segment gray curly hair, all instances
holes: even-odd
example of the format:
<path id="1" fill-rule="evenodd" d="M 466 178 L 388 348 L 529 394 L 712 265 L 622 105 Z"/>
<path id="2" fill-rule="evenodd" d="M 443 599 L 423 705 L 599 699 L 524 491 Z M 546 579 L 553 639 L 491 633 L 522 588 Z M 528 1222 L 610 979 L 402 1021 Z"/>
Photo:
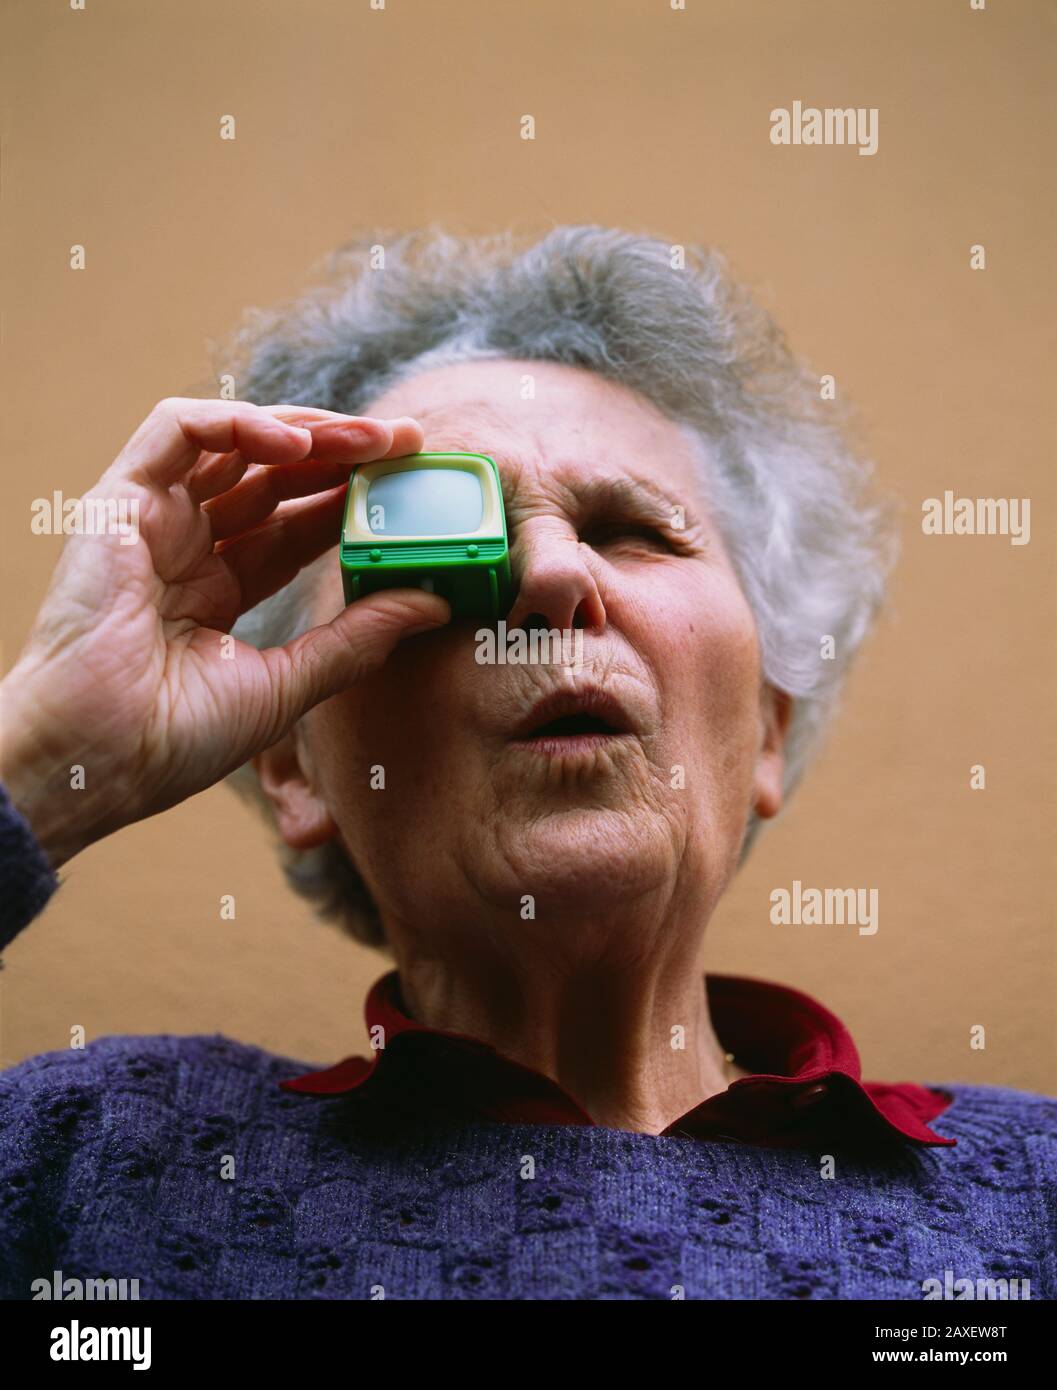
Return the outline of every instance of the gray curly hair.
<path id="1" fill-rule="evenodd" d="M 820 380 L 793 357 L 773 321 L 730 276 L 720 254 L 603 226 L 558 227 L 526 246 L 510 233 L 463 239 L 433 227 L 391 237 L 375 232 L 334 252 L 323 282 L 283 307 L 251 311 L 224 354 L 225 371 L 235 366 L 240 398 L 260 403 L 287 402 L 357 414 L 395 383 L 428 369 L 483 358 L 533 359 L 582 366 L 636 391 L 681 426 L 698 460 L 711 506 L 757 623 L 765 680 L 794 698 L 786 745 L 785 794 L 792 792 L 832 713 L 846 673 L 877 612 L 895 545 L 891 506 L 870 496 L 870 467 L 848 449 L 835 402 L 821 399 Z M 283 852 L 285 873 L 294 888 L 365 943 L 385 948 L 383 925 L 355 867 L 337 841 L 319 849 Z M 238 638 L 259 647 L 281 644 L 307 629 L 316 576 L 332 555 L 307 567 L 284 589 L 243 616 L 234 630 Z M 232 776 L 240 790 L 263 803 L 256 776 L 247 767 Z M 755 816 L 746 829 L 742 860 L 759 830 Z M 823 639 L 832 638 L 832 656 L 822 654 Z"/>

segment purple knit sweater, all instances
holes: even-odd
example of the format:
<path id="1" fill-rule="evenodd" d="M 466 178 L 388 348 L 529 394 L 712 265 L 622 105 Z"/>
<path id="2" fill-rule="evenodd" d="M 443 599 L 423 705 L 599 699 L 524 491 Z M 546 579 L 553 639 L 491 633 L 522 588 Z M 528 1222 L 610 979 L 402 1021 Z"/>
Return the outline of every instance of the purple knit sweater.
<path id="1" fill-rule="evenodd" d="M 276 1084 L 310 1067 L 218 1036 L 103 1037 L 78 1050 L 44 1054 L 0 1074 L 0 1298 L 30 1298 L 34 1280 L 139 1279 L 139 1296 L 171 1298 L 920 1299 L 972 1291 L 972 1296 L 1057 1297 L 1057 1101 L 1009 1089 L 942 1083 L 955 1099 L 932 1126 L 959 1141 L 953 1149 L 888 1143 L 864 1152 L 819 1153 L 574 1126 L 479 1123 L 409 1117 L 341 1097 L 291 1095 Z M 0 791 L 0 895 L 4 902 L 3 946 L 43 906 L 56 884 L 30 833 Z"/>

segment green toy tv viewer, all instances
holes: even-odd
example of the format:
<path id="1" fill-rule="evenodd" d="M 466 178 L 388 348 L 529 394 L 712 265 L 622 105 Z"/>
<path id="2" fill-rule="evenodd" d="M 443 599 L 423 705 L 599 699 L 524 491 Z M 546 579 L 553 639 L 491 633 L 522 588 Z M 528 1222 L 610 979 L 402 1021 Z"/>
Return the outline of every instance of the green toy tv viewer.
<path id="1" fill-rule="evenodd" d="M 350 475 L 340 543 L 340 562 L 346 603 L 387 588 L 419 587 L 443 596 L 451 604 L 452 618 L 477 617 L 499 620 L 511 606 L 513 596 L 503 496 L 497 465 L 489 456 L 470 453 L 423 453 L 361 465 Z"/>

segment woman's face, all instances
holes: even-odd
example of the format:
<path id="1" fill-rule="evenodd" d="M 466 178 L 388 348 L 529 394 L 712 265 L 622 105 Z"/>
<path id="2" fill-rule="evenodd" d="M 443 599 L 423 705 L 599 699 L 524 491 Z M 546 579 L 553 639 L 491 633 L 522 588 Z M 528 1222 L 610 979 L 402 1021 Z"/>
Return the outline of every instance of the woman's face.
<path id="1" fill-rule="evenodd" d="M 498 464 L 505 499 L 516 601 L 508 628 L 536 615 L 551 629 L 582 627 L 582 666 L 477 663 L 479 620 L 463 620 L 399 644 L 382 669 L 308 714 L 299 731 L 299 758 L 309 790 L 279 822 L 287 840 L 304 848 L 336 833 L 342 838 L 386 919 L 420 923 L 435 914 L 509 913 L 512 927 L 524 926 L 523 899 L 532 895 L 537 922 L 556 910 L 595 922 L 644 892 L 705 894 L 709 911 L 735 868 L 748 813 L 773 815 L 779 804 L 784 703 L 763 686 L 755 624 L 716 528 L 687 444 L 677 427 L 636 394 L 577 367 L 503 360 L 436 369 L 394 388 L 363 411 L 379 417 L 413 416 L 424 426 L 426 450 L 485 452 Z M 600 694 L 607 702 L 595 734 L 531 736 L 555 717 L 538 705 L 560 691 L 587 709 Z M 336 556 L 318 594 L 317 621 L 332 617 L 343 603 Z M 522 399 L 526 373 L 534 379 L 534 399 Z"/>

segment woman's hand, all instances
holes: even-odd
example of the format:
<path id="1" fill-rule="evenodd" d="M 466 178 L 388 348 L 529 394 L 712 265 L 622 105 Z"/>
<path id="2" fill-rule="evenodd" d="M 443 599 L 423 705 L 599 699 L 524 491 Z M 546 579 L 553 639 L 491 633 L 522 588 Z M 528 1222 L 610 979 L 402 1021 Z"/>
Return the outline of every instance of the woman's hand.
<path id="1" fill-rule="evenodd" d="M 2 685 L 1 779 L 55 867 L 118 827 L 156 813 L 211 785 L 281 738 L 309 708 L 352 684 L 360 674 L 381 664 L 400 638 L 447 621 L 451 611 L 445 599 L 412 589 L 370 595 L 283 647 L 258 651 L 227 636 L 237 617 L 288 583 L 301 568 L 337 543 L 346 482 L 354 464 L 420 451 L 422 430 L 412 419 L 385 421 L 294 406 L 172 398 L 158 403 L 87 498 L 138 507 L 138 538 L 131 544 L 119 534 L 69 536 L 26 648 Z"/>

